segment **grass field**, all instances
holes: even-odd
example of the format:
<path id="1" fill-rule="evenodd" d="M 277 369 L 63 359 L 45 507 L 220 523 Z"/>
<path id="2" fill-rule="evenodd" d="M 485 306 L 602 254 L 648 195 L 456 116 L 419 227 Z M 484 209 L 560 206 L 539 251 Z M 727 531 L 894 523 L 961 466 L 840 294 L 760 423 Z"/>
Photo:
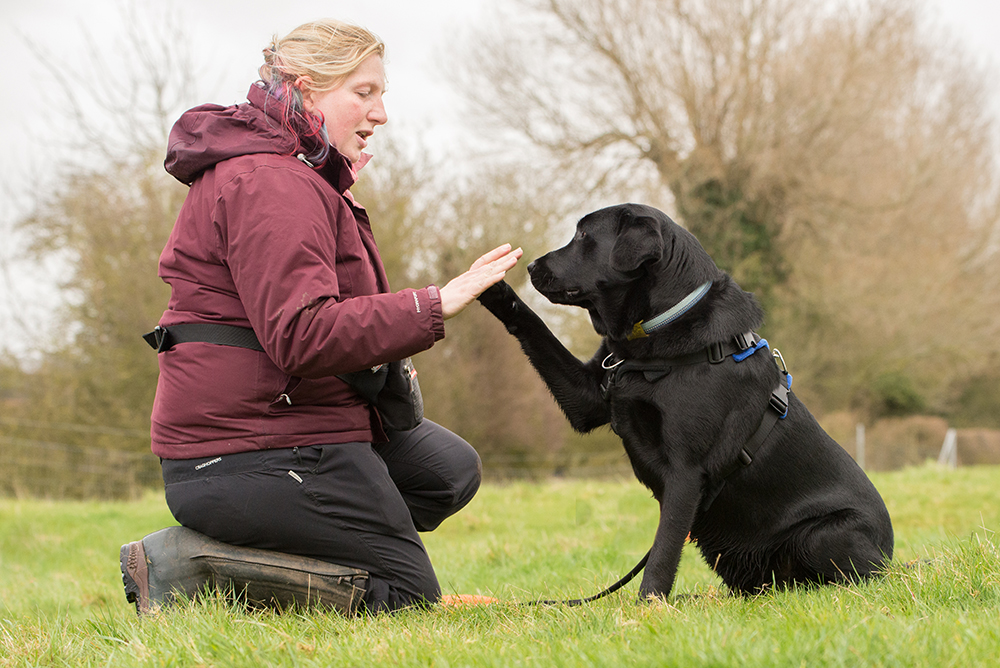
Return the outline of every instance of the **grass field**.
<path id="1" fill-rule="evenodd" d="M 530 599 L 576 597 L 596 592 L 629 570 L 649 547 L 656 522 L 656 508 L 648 493 L 635 482 L 558 481 L 485 486 L 471 505 L 425 539 L 446 593 L 485 593 L 500 597 L 502 603 L 488 607 L 405 612 L 390 616 L 348 619 L 325 613 L 247 613 L 215 598 L 138 620 L 124 598 L 118 564 L 118 546 L 174 522 L 158 494 L 133 503 L 62 502 L 0 499 L 0 666 L 647 666 L 995 666 L 1000 660 L 1000 543 L 1000 468 L 971 468 L 949 471 L 930 466 L 871 476 L 888 504 L 896 532 L 896 561 L 883 578 L 857 586 L 777 592 L 749 599 L 731 597 L 692 548 L 688 548 L 670 601 L 637 603 L 635 582 L 613 596 L 584 607 L 531 607 L 518 604 Z"/>

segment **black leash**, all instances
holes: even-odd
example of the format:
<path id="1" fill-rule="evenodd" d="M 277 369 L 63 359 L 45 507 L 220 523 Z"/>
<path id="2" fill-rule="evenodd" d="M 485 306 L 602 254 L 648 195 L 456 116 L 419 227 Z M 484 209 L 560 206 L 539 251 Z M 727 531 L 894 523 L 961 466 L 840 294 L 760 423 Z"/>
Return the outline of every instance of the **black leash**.
<path id="1" fill-rule="evenodd" d="M 526 602 L 525 605 L 562 605 L 577 606 L 594 601 L 607 596 L 622 588 L 632 580 L 643 569 L 647 562 L 651 552 L 647 552 L 633 569 L 618 581 L 609 587 L 597 594 L 586 598 L 566 600 L 538 600 Z"/>

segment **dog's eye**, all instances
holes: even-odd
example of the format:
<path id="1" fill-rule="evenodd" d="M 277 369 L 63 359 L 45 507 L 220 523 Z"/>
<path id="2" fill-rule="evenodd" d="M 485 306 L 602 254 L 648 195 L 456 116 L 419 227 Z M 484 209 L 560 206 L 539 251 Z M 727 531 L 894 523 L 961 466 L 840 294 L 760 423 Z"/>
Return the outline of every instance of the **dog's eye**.
<path id="1" fill-rule="evenodd" d="M 577 238 L 579 239 L 583 239 L 587 237 L 587 232 L 581 230 L 577 232 Z"/>

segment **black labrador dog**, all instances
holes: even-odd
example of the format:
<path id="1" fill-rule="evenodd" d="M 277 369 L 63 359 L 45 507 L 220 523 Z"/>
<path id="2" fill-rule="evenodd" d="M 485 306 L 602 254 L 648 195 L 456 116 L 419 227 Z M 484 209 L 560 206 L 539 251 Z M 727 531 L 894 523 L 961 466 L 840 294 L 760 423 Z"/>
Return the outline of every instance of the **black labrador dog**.
<path id="1" fill-rule="evenodd" d="M 584 307 L 603 341 L 594 357 L 585 363 L 573 356 L 504 281 L 492 287 L 479 298 L 516 338 L 576 431 L 587 432 L 608 423 L 622 439 L 635 474 L 660 504 L 659 523 L 640 589 L 641 596 L 670 594 L 685 540 L 689 533 L 706 560 L 732 591 L 751 595 L 773 586 L 854 581 L 879 572 L 892 557 L 893 532 L 884 501 L 860 467 L 820 426 L 792 392 L 784 365 L 753 332 L 764 316 L 756 300 L 716 266 L 696 238 L 656 208 L 627 203 L 597 211 L 580 219 L 573 241 L 529 264 L 531 283 L 551 302 Z"/>

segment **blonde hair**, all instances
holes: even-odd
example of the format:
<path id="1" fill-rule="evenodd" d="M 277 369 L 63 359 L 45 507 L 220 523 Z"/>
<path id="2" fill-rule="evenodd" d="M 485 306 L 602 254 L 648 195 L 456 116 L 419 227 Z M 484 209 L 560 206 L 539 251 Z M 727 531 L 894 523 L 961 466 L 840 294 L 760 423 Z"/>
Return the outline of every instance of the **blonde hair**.
<path id="1" fill-rule="evenodd" d="M 362 27 L 332 19 L 325 19 L 304 24 L 293 30 L 283 38 L 273 37 L 269 45 L 263 51 L 265 61 L 258 73 L 270 89 L 284 83 L 292 84 L 306 77 L 308 89 L 318 92 L 324 92 L 336 88 L 372 54 L 385 58 L 385 45 L 377 36 Z"/>
<path id="2" fill-rule="evenodd" d="M 322 116 L 306 112 L 303 103 L 303 87 L 318 94 L 337 88 L 372 54 L 385 58 L 385 45 L 379 38 L 365 28 L 332 19 L 325 19 L 300 25 L 283 38 L 274 37 L 263 52 L 265 62 L 259 69 L 259 74 L 266 87 L 270 100 L 277 106 L 282 125 L 295 136 L 294 154 L 301 149 L 306 151 L 305 157 L 313 164 L 322 164 L 329 157 L 329 143 Z"/>

